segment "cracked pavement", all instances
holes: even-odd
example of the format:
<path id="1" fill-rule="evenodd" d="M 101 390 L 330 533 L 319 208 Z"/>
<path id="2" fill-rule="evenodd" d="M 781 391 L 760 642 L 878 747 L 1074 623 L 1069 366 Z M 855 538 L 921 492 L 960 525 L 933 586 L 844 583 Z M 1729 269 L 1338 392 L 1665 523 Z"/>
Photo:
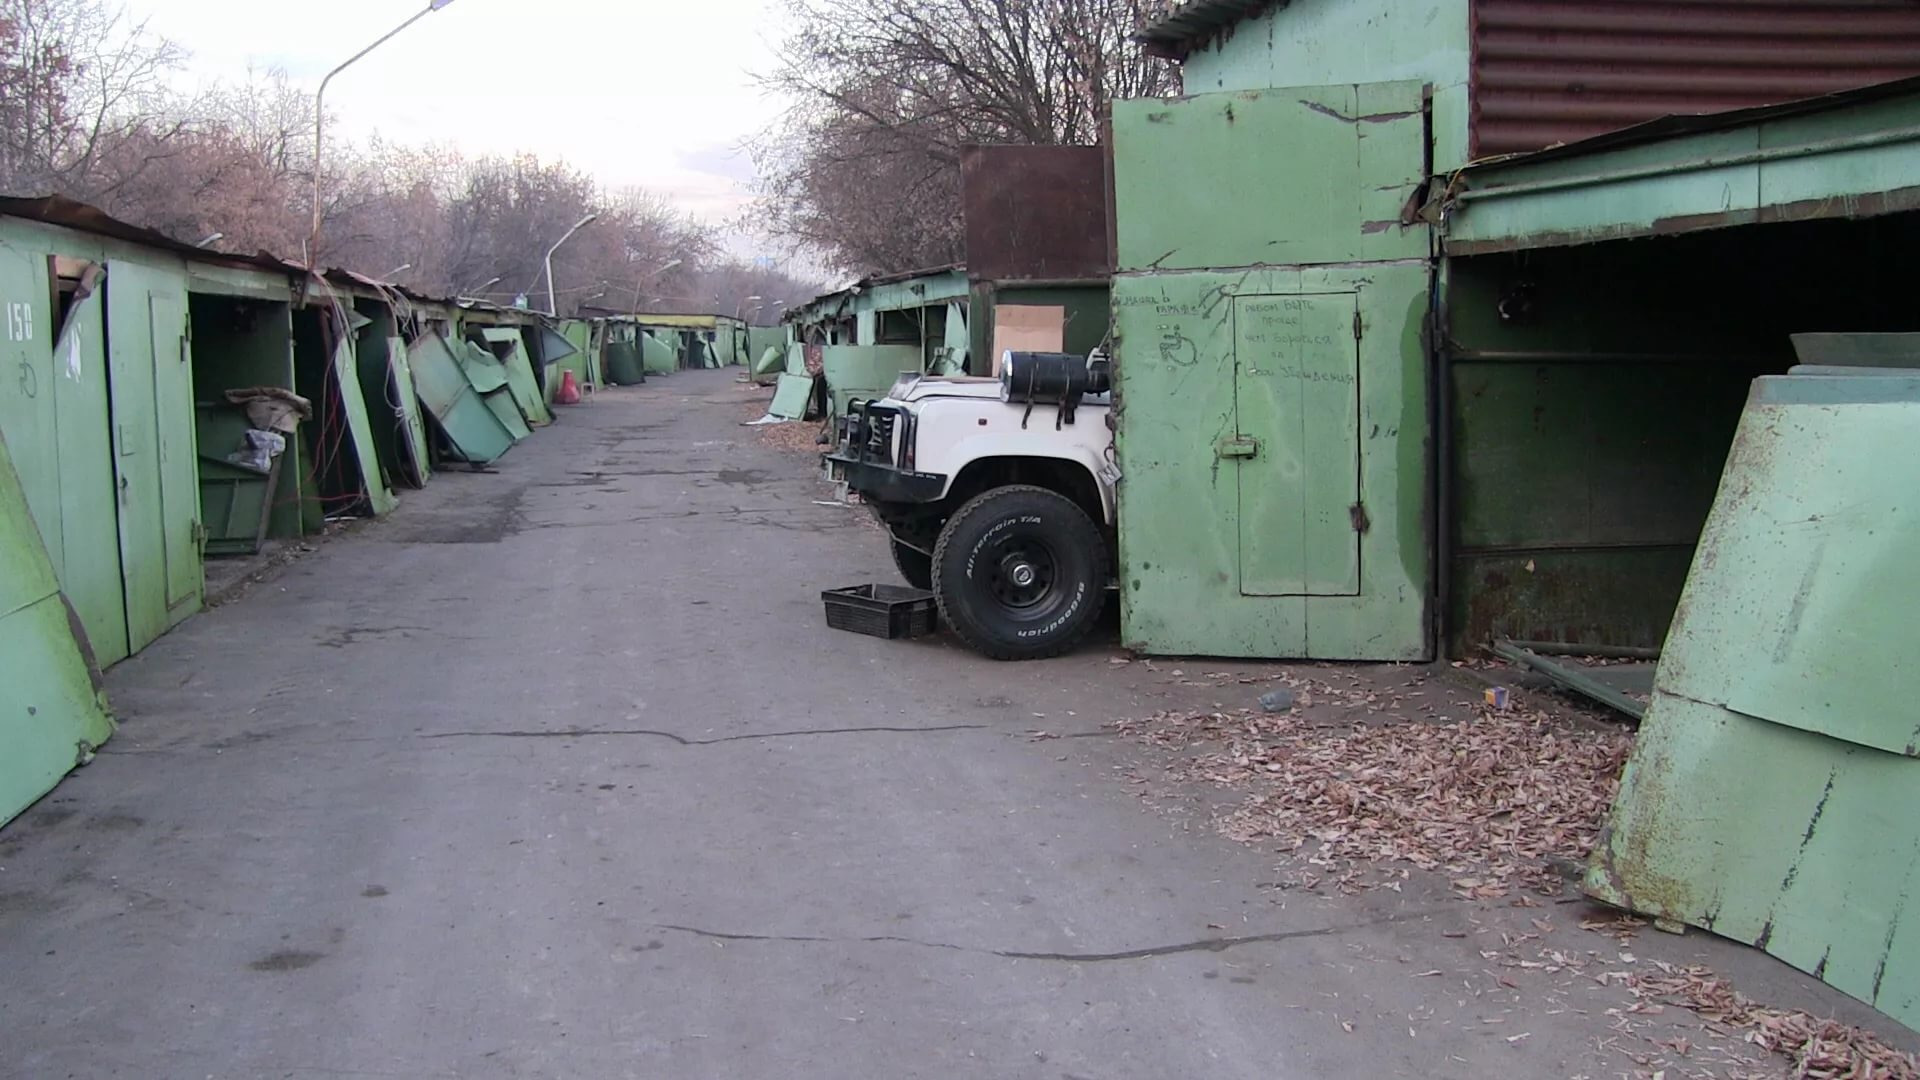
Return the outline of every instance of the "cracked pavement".
<path id="1" fill-rule="evenodd" d="M 1144 804 L 1126 773 L 1135 748 L 1100 734 L 1111 718 L 1257 696 L 1259 686 L 1199 686 L 1111 659 L 1112 635 L 1056 662 L 996 665 L 940 640 L 889 643 L 825 628 L 820 590 L 894 577 L 882 536 L 846 507 L 824 506 L 810 459 L 764 448 L 739 421 L 749 395 L 728 372 L 699 372 L 601 393 L 482 473 L 443 472 L 388 519 L 353 529 L 111 671 L 108 685 L 124 726 L 98 759 L 0 834 L 0 1077 L 957 1077 L 1004 1078 L 1560 1076 L 1592 1071 L 1594 1016 L 1540 1006 L 1495 1029 L 1468 981 L 1425 977 L 1485 966 L 1474 907 L 1417 891 L 1312 896 L 1271 888 L 1276 857 Z"/>

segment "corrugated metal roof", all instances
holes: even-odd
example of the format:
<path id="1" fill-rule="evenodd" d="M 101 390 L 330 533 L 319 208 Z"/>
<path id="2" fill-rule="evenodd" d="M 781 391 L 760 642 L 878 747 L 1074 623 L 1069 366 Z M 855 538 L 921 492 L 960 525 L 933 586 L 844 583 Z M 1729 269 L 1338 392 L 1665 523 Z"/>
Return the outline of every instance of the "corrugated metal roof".
<path id="1" fill-rule="evenodd" d="M 1155 5 L 1133 38 L 1147 54 L 1177 60 L 1233 25 L 1271 8 L 1285 6 L 1290 0 L 1173 0 Z"/>
<path id="2" fill-rule="evenodd" d="M 1719 113 L 1801 99 L 1920 74 L 1920 5 L 1910 0 L 1593 0 L 1577 4 L 1556 0 L 1473 0 L 1472 155 L 1476 157 L 1541 150 L 1668 115 Z"/>
<path id="3" fill-rule="evenodd" d="M 1605 150 L 1692 134 L 1732 129 L 1769 120 L 1833 110 L 1920 93 L 1920 75 L 1847 90 L 1772 104 L 1707 114 L 1680 114 L 1663 116 L 1580 140 L 1529 153 L 1512 155 L 1497 161 L 1480 162 L 1468 167 L 1463 174 L 1472 178 L 1496 172 L 1506 165 L 1535 163 L 1593 154 Z"/>

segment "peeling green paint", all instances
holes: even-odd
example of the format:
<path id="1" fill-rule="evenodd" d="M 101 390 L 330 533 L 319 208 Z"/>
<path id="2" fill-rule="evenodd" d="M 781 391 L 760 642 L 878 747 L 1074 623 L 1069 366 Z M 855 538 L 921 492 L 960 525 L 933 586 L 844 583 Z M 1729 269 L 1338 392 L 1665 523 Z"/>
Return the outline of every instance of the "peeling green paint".
<path id="1" fill-rule="evenodd" d="M 41 797 L 110 737 L 114 729 L 95 672 L 75 629 L 78 623 L 58 585 L 51 560 L 30 511 L 4 436 L 0 433 L 0 563 L 8 568 L 0 577 L 0 684 L 8 688 L 0 698 L 0 826 Z"/>
<path id="2" fill-rule="evenodd" d="M 1588 893 L 1614 904 L 1686 922 L 1756 945 L 1909 1024 L 1920 1023 L 1920 923 L 1906 913 L 1920 886 L 1920 725 L 1912 703 L 1911 597 L 1920 595 L 1920 506 L 1886 464 L 1920 456 L 1920 378 L 1898 374 L 1873 377 L 1779 376 L 1756 380 L 1656 675 L 1655 693 L 1586 883 Z"/>

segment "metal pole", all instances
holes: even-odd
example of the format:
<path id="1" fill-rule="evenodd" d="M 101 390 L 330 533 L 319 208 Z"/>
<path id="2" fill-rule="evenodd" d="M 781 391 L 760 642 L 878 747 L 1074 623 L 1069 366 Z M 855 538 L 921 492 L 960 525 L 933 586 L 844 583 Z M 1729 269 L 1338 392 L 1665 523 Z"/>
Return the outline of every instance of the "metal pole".
<path id="1" fill-rule="evenodd" d="M 656 279 L 667 271 L 682 263 L 683 259 L 675 258 L 665 263 L 639 278 L 636 283 L 635 295 L 631 311 L 632 315 L 638 313 L 642 296 L 642 290 L 649 281 Z"/>
<path id="2" fill-rule="evenodd" d="M 454 0 L 431 0 L 427 6 L 332 70 L 324 77 L 316 94 L 315 105 L 315 140 L 312 187 L 312 217 L 307 249 L 308 265 L 310 269 L 317 266 L 318 251 L 317 247 L 321 226 L 321 180 L 323 161 L 324 112 L 324 97 L 328 84 L 341 72 L 427 15 L 449 5 Z"/>
<path id="3" fill-rule="evenodd" d="M 557 305 L 553 279 L 552 258 L 555 252 L 580 229 L 597 218 L 597 212 L 588 214 L 566 231 L 566 233 L 548 249 L 543 260 L 549 298 L 549 315 L 557 317 Z"/>

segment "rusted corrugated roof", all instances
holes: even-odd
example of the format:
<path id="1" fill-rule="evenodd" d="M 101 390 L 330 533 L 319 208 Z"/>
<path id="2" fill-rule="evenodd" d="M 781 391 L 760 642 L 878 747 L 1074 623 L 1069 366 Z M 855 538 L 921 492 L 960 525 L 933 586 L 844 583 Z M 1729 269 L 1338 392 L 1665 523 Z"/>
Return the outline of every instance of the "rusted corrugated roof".
<path id="1" fill-rule="evenodd" d="M 1693 134 L 1727 130 L 1791 116 L 1812 114 L 1920 93 L 1920 75 L 1824 95 L 1718 113 L 1667 115 L 1540 151 L 1469 165 L 1466 175 L 1473 176 L 1514 163 L 1535 163 L 1591 154 L 1606 150 Z"/>
<path id="2" fill-rule="evenodd" d="M 1150 6 L 1150 12 L 1133 38 L 1150 55 L 1177 60 L 1235 24 L 1271 8 L 1285 6 L 1290 0 L 1167 0 Z"/>
<path id="3" fill-rule="evenodd" d="M 1555 0 L 1473 0 L 1472 153 L 1475 157 L 1540 150 L 1669 115 L 1718 113 L 1801 99 L 1920 74 L 1920 4 L 1909 0 L 1592 0 L 1578 4 Z"/>

